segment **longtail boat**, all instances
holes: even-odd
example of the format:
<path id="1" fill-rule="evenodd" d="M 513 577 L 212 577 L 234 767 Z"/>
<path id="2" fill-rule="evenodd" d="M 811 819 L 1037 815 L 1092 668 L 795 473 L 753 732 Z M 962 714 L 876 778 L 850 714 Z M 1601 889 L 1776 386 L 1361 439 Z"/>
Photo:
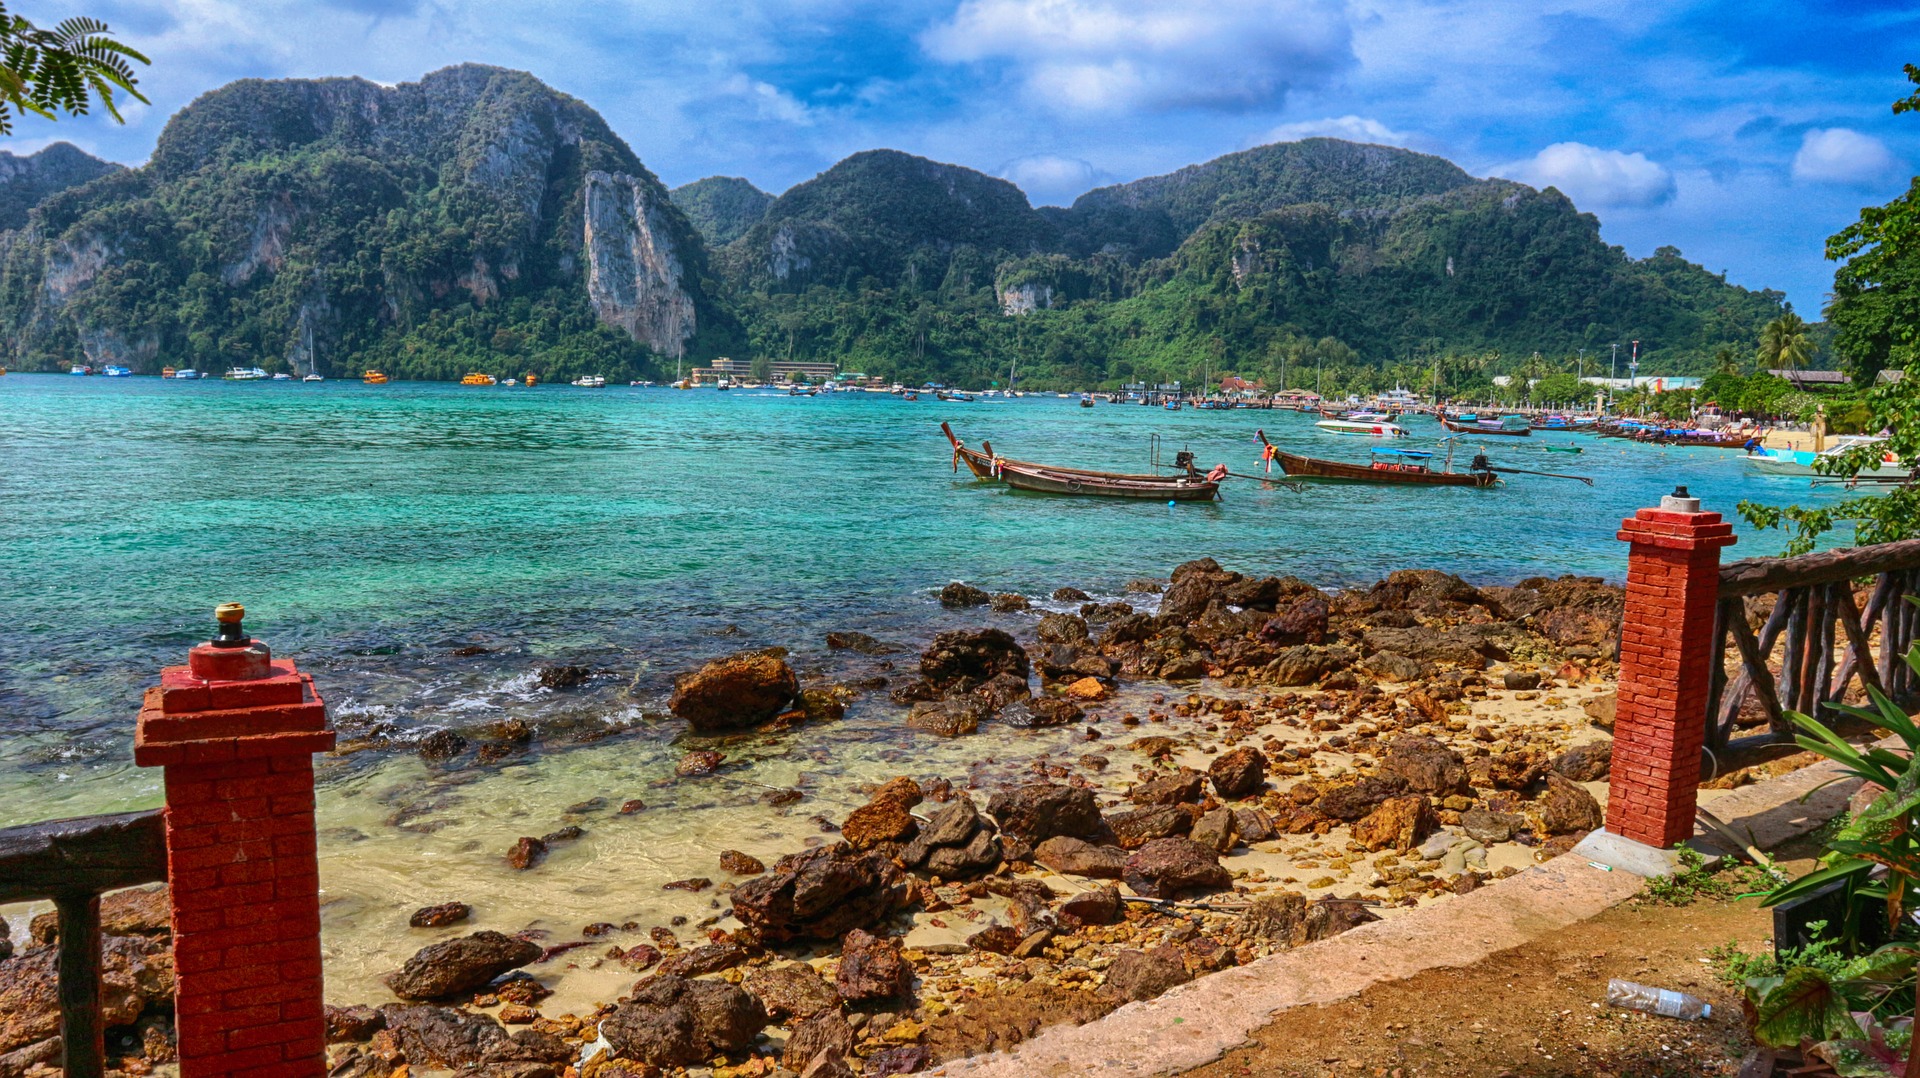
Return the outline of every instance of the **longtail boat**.
<path id="1" fill-rule="evenodd" d="M 1307 457 L 1285 452 L 1272 445 L 1261 430 L 1257 435 L 1288 477 L 1378 484 L 1401 485 L 1485 487 L 1496 483 L 1495 475 L 1486 472 L 1456 473 L 1432 470 L 1430 463 L 1431 453 L 1391 449 L 1375 449 L 1371 451 L 1372 461 L 1366 465 Z"/>
<path id="2" fill-rule="evenodd" d="M 1530 427 L 1509 428 L 1495 424 L 1482 422 L 1468 423 L 1458 422 L 1444 417 L 1439 420 L 1443 428 L 1454 433 L 1499 436 L 1529 437 L 1532 432 Z"/>
<path id="3" fill-rule="evenodd" d="M 1218 481 L 1203 476 L 1188 463 L 1184 473 L 1172 475 L 1117 473 L 1042 464 L 995 456 L 988 442 L 983 441 L 981 450 L 972 449 L 959 440 L 945 421 L 940 425 L 953 447 L 954 469 L 964 462 L 978 479 L 1002 481 L 1013 488 L 1040 492 L 1138 498 L 1162 498 L 1181 501 L 1208 500 L 1217 496 Z"/>

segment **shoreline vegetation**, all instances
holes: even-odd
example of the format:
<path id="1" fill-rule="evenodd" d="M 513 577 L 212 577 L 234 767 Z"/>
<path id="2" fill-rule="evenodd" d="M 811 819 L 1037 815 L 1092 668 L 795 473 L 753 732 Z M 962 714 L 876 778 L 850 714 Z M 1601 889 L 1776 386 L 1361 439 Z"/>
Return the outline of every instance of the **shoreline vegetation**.
<path id="1" fill-rule="evenodd" d="M 723 1076 L 904 1074 L 955 1056 L 1010 1047 L 1049 1023 L 1083 1022 L 1192 978 L 1480 886 L 1565 850 L 1601 821 L 1621 589 L 1588 576 L 1476 587 L 1440 571 L 1398 571 L 1372 586 L 1327 593 L 1295 578 L 1249 578 L 1201 558 L 1104 604 L 1067 585 L 1049 597 L 1080 612 L 1042 614 L 1022 633 L 966 626 L 984 610 L 1033 613 L 1033 599 L 950 583 L 939 595 L 950 625 L 919 652 L 848 629 L 824 638 L 840 667 L 793 669 L 783 648 L 727 654 L 678 678 L 669 710 L 689 727 L 670 786 L 754 785 L 753 745 L 785 739 L 798 746 L 860 699 L 886 709 L 904 729 L 887 778 L 840 795 L 804 781 L 754 788 L 741 811 L 792 824 L 776 857 L 741 851 L 743 835 L 703 835 L 720 852 L 698 878 L 630 880 L 626 886 L 678 895 L 688 912 L 651 920 L 602 919 L 580 924 L 503 922 L 452 879 L 412 893 L 435 904 L 351 927 L 411 956 L 378 983 L 329 970 L 334 1074 L 354 1078 L 410 1069 L 474 1068 L 497 1078 L 650 1076 L 709 1066 Z M 170 966 L 163 905 L 148 891 L 108 899 L 109 991 L 119 991 L 116 1069 L 136 1076 L 166 1061 Z M 654 826 L 646 800 L 609 788 L 491 853 L 516 890 L 566 885 L 569 847 L 602 828 Z M 39 919 L 0 969 L 0 1010 L 0 1060 L 15 1074 L 49 1058 L 51 925 Z M 465 783 L 540 745 L 525 726 L 441 731 L 410 747 L 447 781 Z M 928 772 L 929 748 L 975 742 L 982 766 L 1005 753 L 1018 765 Z M 1019 758 L 1020 731 L 1067 737 L 1068 748 Z M 581 667 L 546 667 L 541 682 L 565 692 L 593 675 Z M 389 754 L 394 745 L 344 738 L 341 755 Z"/>

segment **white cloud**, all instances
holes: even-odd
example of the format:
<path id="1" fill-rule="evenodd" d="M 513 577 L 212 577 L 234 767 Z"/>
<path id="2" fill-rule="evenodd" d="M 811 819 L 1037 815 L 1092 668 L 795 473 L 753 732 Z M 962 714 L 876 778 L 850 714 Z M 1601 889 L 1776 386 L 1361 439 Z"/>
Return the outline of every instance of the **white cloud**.
<path id="1" fill-rule="evenodd" d="M 1043 153 L 1020 157 L 1006 163 L 998 171 L 999 176 L 1012 182 L 1024 190 L 1035 205 L 1067 205 L 1074 197 L 1093 187 L 1098 173 L 1090 163 L 1078 158 Z"/>
<path id="2" fill-rule="evenodd" d="M 1640 154 L 1602 149 L 1576 142 L 1561 142 L 1548 146 L 1533 157 L 1496 168 L 1492 173 L 1540 188 L 1554 186 L 1584 209 L 1611 207 L 1650 207 L 1670 201 L 1676 190 L 1670 170 Z"/>
<path id="3" fill-rule="evenodd" d="M 1273 128 L 1257 140 L 1256 144 L 1298 141 L 1306 138 L 1321 137 L 1333 138 L 1356 142 L 1407 147 L 1411 139 L 1410 135 L 1394 131 L 1375 119 L 1349 114 L 1349 115 L 1283 124 Z"/>
<path id="4" fill-rule="evenodd" d="M 1805 132 L 1801 146 L 1792 163 L 1792 174 L 1795 179 L 1811 182 L 1850 185 L 1870 184 L 1887 178 L 1900 170 L 1901 164 L 1883 142 L 1873 137 L 1848 128 L 1815 129 Z"/>
<path id="5" fill-rule="evenodd" d="M 1276 105 L 1293 87 L 1322 85 L 1353 63 L 1350 28 L 1342 5 L 1332 0 L 1214 0 L 1210 3 L 1174 6 L 1147 0 L 965 0 L 950 20 L 925 32 L 921 44 L 934 59 L 955 63 L 1003 61 L 1035 99 L 1063 111 L 1099 112 L 1190 107 L 1239 110 Z"/>

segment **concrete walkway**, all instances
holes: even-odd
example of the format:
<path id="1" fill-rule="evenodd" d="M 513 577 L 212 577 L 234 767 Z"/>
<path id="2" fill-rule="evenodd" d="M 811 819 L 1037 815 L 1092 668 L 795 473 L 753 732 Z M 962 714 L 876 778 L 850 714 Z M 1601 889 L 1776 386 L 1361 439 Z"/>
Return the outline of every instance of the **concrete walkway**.
<path id="1" fill-rule="evenodd" d="M 957 1078 L 1033 1078 L 1041 1076 L 1094 1075 L 1131 1078 L 1175 1074 L 1214 1061 L 1289 1008 L 1335 1001 L 1358 994 L 1371 985 L 1433 969 L 1469 964 L 1589 918 L 1638 893 L 1645 880 L 1629 873 L 1601 869 L 1569 854 L 1458 898 L 1448 899 L 1353 930 L 1329 940 L 1277 954 L 1182 985 L 1153 1000 L 1126 1005 L 1102 1019 L 1077 1027 L 1054 1027 L 1010 1051 L 952 1061 L 929 1073 Z M 1825 762 L 1716 798 L 1713 813 L 1763 849 L 1810 831 L 1843 809 L 1859 782 L 1850 779 L 1811 791 L 1840 774 L 1838 765 Z"/>

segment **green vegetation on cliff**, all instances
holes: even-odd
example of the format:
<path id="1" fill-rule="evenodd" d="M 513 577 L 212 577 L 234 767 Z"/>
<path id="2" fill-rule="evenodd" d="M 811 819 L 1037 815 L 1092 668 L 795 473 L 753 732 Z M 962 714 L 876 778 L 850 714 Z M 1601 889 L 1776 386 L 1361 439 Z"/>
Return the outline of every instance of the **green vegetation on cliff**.
<path id="1" fill-rule="evenodd" d="M 686 215 L 710 247 L 724 246 L 742 235 L 763 217 L 774 196 L 760 190 L 744 178 L 715 176 L 702 179 L 672 189 L 670 193 L 673 201 Z"/>
<path id="2" fill-rule="evenodd" d="M 118 165 L 98 159 L 66 142 L 58 142 L 24 158 L 0 149 L 0 231 L 18 228 L 26 224 L 29 211 L 36 205 L 56 193 L 91 181 L 119 169 Z"/>

